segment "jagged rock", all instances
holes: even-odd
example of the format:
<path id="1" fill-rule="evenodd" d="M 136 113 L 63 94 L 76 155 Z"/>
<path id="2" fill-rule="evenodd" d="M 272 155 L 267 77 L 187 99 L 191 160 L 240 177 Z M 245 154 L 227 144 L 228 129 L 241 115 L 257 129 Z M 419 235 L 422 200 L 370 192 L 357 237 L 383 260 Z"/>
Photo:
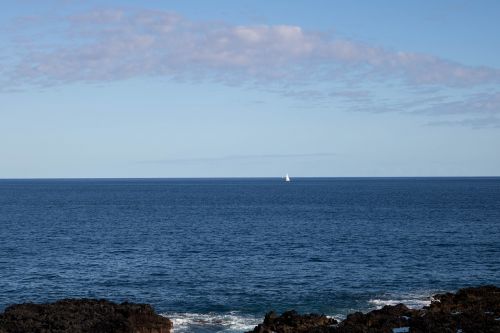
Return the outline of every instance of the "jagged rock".
<path id="1" fill-rule="evenodd" d="M 385 306 L 381 309 L 372 311 L 366 314 L 359 312 L 348 315 L 346 319 L 342 322 L 334 332 L 344 333 L 351 332 L 383 332 L 392 333 L 393 328 L 406 327 L 410 326 L 409 324 L 412 317 L 416 317 L 421 313 L 417 310 L 408 309 L 404 304 L 399 304 L 394 306 Z"/>
<path id="2" fill-rule="evenodd" d="M 301 315 L 294 311 L 288 311 L 279 316 L 273 312 L 267 313 L 263 323 L 254 328 L 253 333 L 273 333 L 271 332 L 287 333 L 298 332 L 296 333 L 315 332 L 323 332 L 323 328 L 328 328 L 338 322 L 335 319 L 326 317 L 327 316 L 317 314 Z"/>
<path id="3" fill-rule="evenodd" d="M 157 315 L 150 305 L 126 303 L 118 304 L 103 300 L 80 299 L 82 300 L 66 299 L 54 303 L 46 304 L 34 304 L 28 303 L 10 306 L 0 316 L 0 333 L 169 333 L 172 327 L 172 322 L 167 318 Z"/>
<path id="4" fill-rule="evenodd" d="M 455 294 L 450 293 L 434 295 L 434 300 L 429 307 L 424 308 L 426 314 L 411 321 L 415 332 L 456 332 L 460 330 L 464 333 L 472 332 L 483 333 L 500 333 L 500 288 L 493 286 L 483 286 L 474 288 L 465 288 L 460 290 Z"/>
<path id="5" fill-rule="evenodd" d="M 434 300 L 429 306 L 419 310 L 410 309 L 402 304 L 384 307 L 365 314 L 358 312 L 348 315 L 346 319 L 340 323 L 323 315 L 314 314 L 300 315 L 294 311 L 288 311 L 279 316 L 273 312 L 267 313 L 263 323 L 254 328 L 253 333 L 374 333 L 393 333 L 395 328 L 398 332 L 421 333 L 500 333 L 500 288 L 493 286 L 460 289 L 456 294 L 448 293 L 434 296 Z M 68 299 L 49 304 L 24 304 L 9 306 L 0 317 L 0 333 L 169 333 L 172 328 L 172 321 L 156 314 L 151 306 L 144 304 L 135 304 L 127 303 L 117 304 L 102 300 L 74 300 Z"/>
<path id="6" fill-rule="evenodd" d="M 430 311 L 462 312 L 481 309 L 487 312 L 499 311 L 500 288 L 493 286 L 481 286 L 483 287 L 467 288 L 461 289 L 455 294 L 452 293 L 440 294 L 433 296 L 434 300 L 430 306 Z"/>
<path id="7" fill-rule="evenodd" d="M 346 319 L 335 326 L 330 322 L 314 320 L 310 321 L 311 318 L 326 317 L 312 314 L 306 315 L 299 315 L 295 312 L 286 312 L 281 316 L 271 313 L 267 314 L 265 320 L 251 332 L 256 333 L 303 333 L 307 332 L 316 333 L 390 333 L 397 332 L 422 333 L 500 333 L 500 288 L 493 286 L 485 286 L 481 287 L 460 289 L 456 294 L 450 293 L 435 295 L 431 305 L 419 310 L 409 309 L 404 305 L 386 306 L 381 309 L 372 311 L 365 314 L 358 312 L 348 315 Z"/>

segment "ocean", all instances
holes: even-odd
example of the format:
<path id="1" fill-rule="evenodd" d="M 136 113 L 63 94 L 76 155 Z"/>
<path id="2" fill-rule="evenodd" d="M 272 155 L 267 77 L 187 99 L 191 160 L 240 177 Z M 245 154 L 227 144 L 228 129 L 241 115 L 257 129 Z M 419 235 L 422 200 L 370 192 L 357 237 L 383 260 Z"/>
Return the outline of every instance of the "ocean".
<path id="1" fill-rule="evenodd" d="M 301 312 L 317 312 L 340 318 L 353 311 L 368 311 L 384 305 L 402 302 L 415 308 L 429 303 L 431 294 L 485 284 L 500 285 L 500 178 L 293 178 L 289 184 L 278 178 L 229 179 L 71 179 L 49 180 L 0 180 L 0 310 L 13 303 L 54 301 L 63 298 L 104 298 L 112 300 L 151 303 L 157 311 L 173 319 L 175 332 L 242 332 L 261 322 L 266 311 L 295 309 Z"/>

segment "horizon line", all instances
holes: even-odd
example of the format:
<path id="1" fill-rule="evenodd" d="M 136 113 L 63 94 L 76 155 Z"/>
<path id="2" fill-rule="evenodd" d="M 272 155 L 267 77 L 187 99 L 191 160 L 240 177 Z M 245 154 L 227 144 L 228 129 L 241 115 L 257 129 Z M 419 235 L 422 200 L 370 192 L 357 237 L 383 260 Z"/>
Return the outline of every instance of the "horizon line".
<path id="1" fill-rule="evenodd" d="M 224 177 L 218 176 L 212 177 L 202 176 L 198 177 L 190 176 L 185 177 L 30 177 L 22 178 L 18 177 L 6 178 L 0 178 L 0 181 L 9 180 L 160 180 L 189 179 L 195 180 L 197 179 L 201 180 L 206 179 L 239 179 L 243 180 L 248 179 L 283 179 L 285 176 L 232 176 Z M 358 179 L 362 178 L 369 179 L 392 179 L 419 178 L 500 178 L 500 175 L 489 175 L 485 176 L 292 176 L 291 179 Z"/>

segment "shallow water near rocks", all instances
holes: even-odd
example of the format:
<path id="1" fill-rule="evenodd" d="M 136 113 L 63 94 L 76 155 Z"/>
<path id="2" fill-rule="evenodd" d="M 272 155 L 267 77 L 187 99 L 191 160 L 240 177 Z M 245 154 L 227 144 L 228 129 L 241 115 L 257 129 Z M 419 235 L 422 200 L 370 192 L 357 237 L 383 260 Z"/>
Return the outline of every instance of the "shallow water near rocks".
<path id="1" fill-rule="evenodd" d="M 172 318 L 177 332 L 238 332 L 246 330 L 262 320 L 264 313 L 272 309 L 279 311 L 294 309 L 303 312 L 320 312 L 340 319 L 351 311 L 366 311 L 388 304 L 402 302 L 415 307 L 426 305 L 433 293 L 484 284 L 500 284 L 500 178 L 294 178 L 291 183 L 270 179 L 174 179 L 0 180 L 0 310 L 13 303 L 53 301 L 65 297 L 86 297 L 150 303 L 160 312 Z"/>

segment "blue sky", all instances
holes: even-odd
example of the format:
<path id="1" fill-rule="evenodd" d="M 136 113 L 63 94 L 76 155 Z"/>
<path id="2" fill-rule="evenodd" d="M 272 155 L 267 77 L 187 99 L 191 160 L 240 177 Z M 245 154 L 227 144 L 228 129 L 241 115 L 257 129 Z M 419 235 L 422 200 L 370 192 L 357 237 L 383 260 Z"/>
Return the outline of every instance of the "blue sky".
<path id="1" fill-rule="evenodd" d="M 63 177 L 200 177 L 307 176 L 483 176 L 500 175 L 500 71 L 500 3 L 496 1 L 158 1 L 44 1 L 24 0 L 3 2 L 0 23 L 0 178 Z"/>

